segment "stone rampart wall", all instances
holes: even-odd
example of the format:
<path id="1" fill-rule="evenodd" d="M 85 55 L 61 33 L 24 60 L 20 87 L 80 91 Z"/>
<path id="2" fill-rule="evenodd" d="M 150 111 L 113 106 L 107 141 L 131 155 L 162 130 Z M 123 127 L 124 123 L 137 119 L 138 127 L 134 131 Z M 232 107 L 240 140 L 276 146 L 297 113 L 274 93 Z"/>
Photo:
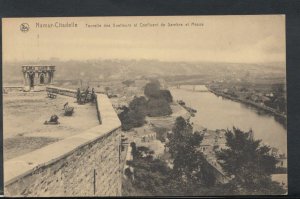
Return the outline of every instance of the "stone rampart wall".
<path id="1" fill-rule="evenodd" d="M 121 172 L 119 166 L 119 131 L 116 130 L 92 142 L 77 149 L 69 155 L 60 159 L 53 163 L 35 169 L 13 182 L 5 186 L 5 195 L 8 196 L 119 196 L 121 193 Z"/>
<path id="2" fill-rule="evenodd" d="M 120 165 L 120 138 L 121 132 L 120 128 L 121 124 L 107 96 L 103 94 L 97 94 L 97 100 L 101 103 L 97 104 L 97 109 L 101 110 L 102 124 L 87 130 L 79 134 L 67 138 L 21 156 L 8 160 L 4 162 L 4 192 L 5 196 L 120 196 L 121 192 L 121 181 L 122 173 Z M 55 88 L 57 93 L 62 94 L 71 95 L 72 91 L 65 89 L 60 90 Z"/>
<path id="3" fill-rule="evenodd" d="M 19 92 L 23 91 L 24 87 L 22 86 L 3 86 L 2 91 L 3 95 L 4 93 L 15 92 Z"/>

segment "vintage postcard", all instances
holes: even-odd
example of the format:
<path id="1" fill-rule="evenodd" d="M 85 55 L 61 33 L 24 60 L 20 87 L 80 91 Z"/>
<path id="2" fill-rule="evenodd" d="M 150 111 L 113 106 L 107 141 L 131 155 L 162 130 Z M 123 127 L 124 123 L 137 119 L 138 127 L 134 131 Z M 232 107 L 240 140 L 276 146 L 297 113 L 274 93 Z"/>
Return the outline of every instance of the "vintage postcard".
<path id="1" fill-rule="evenodd" d="M 6 18 L 2 19 L 3 83 L 3 118 L 4 196 L 215 196 L 238 195 L 287 195 L 287 128 L 285 15 L 238 15 L 212 16 L 150 16 L 120 17 L 57 17 L 35 18 Z"/>

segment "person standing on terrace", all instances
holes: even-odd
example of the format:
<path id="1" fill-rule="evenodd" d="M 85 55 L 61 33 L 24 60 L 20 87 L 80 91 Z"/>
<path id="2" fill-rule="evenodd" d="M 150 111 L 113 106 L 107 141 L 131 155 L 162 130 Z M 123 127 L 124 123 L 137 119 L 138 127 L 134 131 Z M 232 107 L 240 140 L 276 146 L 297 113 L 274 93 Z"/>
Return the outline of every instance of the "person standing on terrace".
<path id="1" fill-rule="evenodd" d="M 78 88 L 77 91 L 76 95 L 77 101 L 78 104 L 80 102 L 80 98 L 81 94 L 80 88 Z"/>
<path id="2" fill-rule="evenodd" d="M 94 88 L 92 88 L 91 99 L 92 102 L 95 102 L 96 97 L 95 93 Z"/>
<path id="3" fill-rule="evenodd" d="M 85 98 L 84 102 L 88 101 L 87 100 L 87 99 L 89 92 L 89 86 L 88 86 L 85 92 Z"/>

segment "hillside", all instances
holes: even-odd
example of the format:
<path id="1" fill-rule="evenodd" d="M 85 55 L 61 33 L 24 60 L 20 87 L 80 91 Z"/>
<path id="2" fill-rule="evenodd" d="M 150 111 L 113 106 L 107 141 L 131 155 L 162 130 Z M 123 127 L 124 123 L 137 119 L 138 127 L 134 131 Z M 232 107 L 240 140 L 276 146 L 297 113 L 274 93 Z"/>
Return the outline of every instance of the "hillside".
<path id="1" fill-rule="evenodd" d="M 248 75 L 257 76 L 285 77 L 285 70 L 284 63 L 260 64 L 248 64 L 226 63 L 193 62 L 164 62 L 156 60 L 121 60 L 117 59 L 107 60 L 96 60 L 78 61 L 72 60 L 66 61 L 62 61 L 58 59 L 53 59 L 49 60 L 42 60 L 39 62 L 12 62 L 3 64 L 3 79 L 4 83 L 22 83 L 22 79 L 21 66 L 27 64 L 48 64 L 56 66 L 55 79 L 58 80 L 75 80 L 79 79 L 100 80 L 125 79 L 134 78 L 145 76 L 179 77 L 182 76 L 199 75 L 214 78 L 223 77 L 227 75 L 250 76 Z"/>

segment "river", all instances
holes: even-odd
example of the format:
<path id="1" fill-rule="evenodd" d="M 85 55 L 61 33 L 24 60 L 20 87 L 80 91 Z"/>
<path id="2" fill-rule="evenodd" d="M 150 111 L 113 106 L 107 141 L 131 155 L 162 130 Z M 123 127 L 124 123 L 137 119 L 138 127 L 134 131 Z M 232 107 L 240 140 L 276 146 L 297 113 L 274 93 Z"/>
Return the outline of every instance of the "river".
<path id="1" fill-rule="evenodd" d="M 193 86 L 183 85 L 179 88 L 169 88 L 173 96 L 174 100 L 183 100 L 187 106 L 191 107 L 197 110 L 196 116 L 191 118 L 192 122 L 212 130 L 219 129 L 230 129 L 234 126 L 244 131 L 253 130 L 255 139 L 261 139 L 263 143 L 279 149 L 281 153 L 287 154 L 287 132 L 284 125 L 275 120 L 275 116 L 263 112 L 244 104 L 220 97 L 208 91 L 206 87 L 202 85 Z M 205 92 L 198 92 L 203 91 Z"/>

